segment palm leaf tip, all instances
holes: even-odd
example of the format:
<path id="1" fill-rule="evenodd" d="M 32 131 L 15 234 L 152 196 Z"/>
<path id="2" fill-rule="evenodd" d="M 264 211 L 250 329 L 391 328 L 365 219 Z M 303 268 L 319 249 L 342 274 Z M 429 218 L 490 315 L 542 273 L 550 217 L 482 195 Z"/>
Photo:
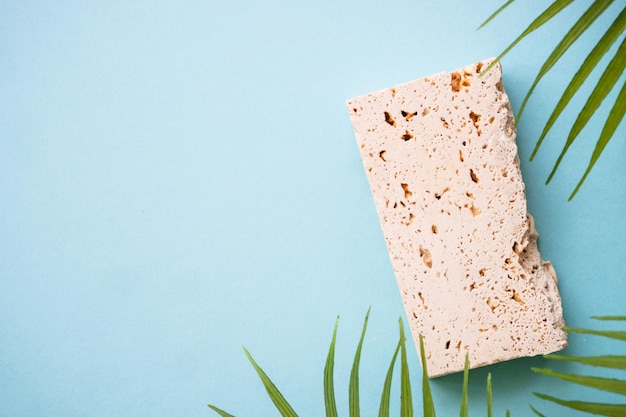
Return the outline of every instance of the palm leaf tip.
<path id="1" fill-rule="evenodd" d="M 326 416 L 329 417 L 338 417 L 334 391 L 334 362 L 336 338 L 338 329 L 339 317 L 337 317 L 335 324 L 324 371 L 324 392 Z"/>
<path id="2" fill-rule="evenodd" d="M 591 366 L 622 370 L 626 370 L 626 355 L 608 355 L 584 357 L 569 356 L 552 354 L 544 356 L 548 359 L 550 359 L 562 361 L 575 362 Z"/>
<path id="3" fill-rule="evenodd" d="M 434 403 L 430 386 L 427 368 L 426 358 L 425 351 L 424 343 L 422 335 L 419 336 L 420 352 L 420 358 L 422 366 L 422 386 L 423 408 L 423 413 L 424 417 L 435 417 L 435 412 Z"/>
<path id="4" fill-rule="evenodd" d="M 626 341 L 626 331 L 603 331 L 587 329 L 579 328 L 571 328 L 566 326 L 563 330 L 569 333 L 575 333 L 582 334 L 599 336 L 617 340 Z"/>
<path id="5" fill-rule="evenodd" d="M 592 316 L 592 319 L 596 320 L 607 321 L 626 321 L 626 316 Z"/>
<path id="6" fill-rule="evenodd" d="M 511 4 L 512 4 L 514 0 L 509 0 L 499 8 L 491 15 L 479 26 L 477 30 L 479 30 L 485 26 L 494 19 Z"/>
<path id="7" fill-rule="evenodd" d="M 219 408 L 210 404 L 207 406 L 214 411 L 222 417 L 235 417 L 234 415 L 230 414 Z"/>
<path id="8" fill-rule="evenodd" d="M 359 394 L 359 368 L 362 348 L 366 332 L 369 317 L 371 309 L 371 306 L 366 313 L 360 338 L 355 355 L 350 375 L 349 390 L 349 413 L 350 417 L 360 417 Z"/>
<path id="9" fill-rule="evenodd" d="M 537 397 L 575 410 L 593 414 L 597 414 L 610 417 L 622 417 L 626 416 L 626 404 L 612 404 L 591 402 L 564 400 L 540 393 L 532 393 Z"/>
<path id="10" fill-rule="evenodd" d="M 531 23 L 493 62 L 481 73 L 481 75 L 487 72 L 506 55 L 512 50 L 512 48 L 529 35 L 547 22 L 574 1 L 572 0 L 555 0 L 550 6 L 535 19 Z"/>
<path id="11" fill-rule="evenodd" d="M 413 417 L 412 391 L 411 388 L 409 371 L 406 348 L 406 339 L 402 320 L 400 319 L 399 325 L 400 327 L 401 353 L 401 393 L 400 416 L 403 417 Z M 423 417 L 430 417 L 426 413 Z M 432 416 L 434 417 L 434 409 Z"/>
<path id="12" fill-rule="evenodd" d="M 530 407 L 534 414 L 535 414 L 540 417 L 544 417 L 546 416 L 541 413 L 535 408 L 531 405 L 530 406 Z"/>
<path id="13" fill-rule="evenodd" d="M 393 375 L 394 368 L 397 357 L 401 347 L 402 338 L 400 337 L 387 372 L 385 380 L 383 387 L 383 391 L 381 397 L 381 401 L 379 409 L 379 417 L 389 417 L 390 407 L 390 400 L 391 386 Z"/>
<path id="14" fill-rule="evenodd" d="M 567 374 L 556 372 L 550 369 L 538 368 L 531 368 L 533 372 L 560 379 L 569 382 L 597 389 L 598 390 L 626 395 L 626 381 L 616 379 L 591 376 L 587 376 L 571 374 Z"/>
<path id="15" fill-rule="evenodd" d="M 296 413 L 279 390 L 269 377 L 253 358 L 249 351 L 244 346 L 243 348 L 246 355 L 256 371 L 262 382 L 266 390 L 268 395 L 277 409 L 283 417 L 298 417 Z"/>

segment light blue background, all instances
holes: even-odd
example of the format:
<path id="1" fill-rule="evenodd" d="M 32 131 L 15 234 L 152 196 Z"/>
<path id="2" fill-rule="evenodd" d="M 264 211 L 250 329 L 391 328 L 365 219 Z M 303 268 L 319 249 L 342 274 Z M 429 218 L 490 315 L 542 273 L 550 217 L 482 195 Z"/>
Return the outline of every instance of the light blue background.
<path id="1" fill-rule="evenodd" d="M 240 416 L 277 415 L 241 348 L 244 343 L 302 416 L 323 415 L 322 372 L 335 318 L 341 315 L 336 356 L 336 389 L 340 414 L 346 415 L 349 372 L 365 312 L 373 307 L 361 367 L 362 416 L 376 416 L 383 379 L 397 340 L 397 320 L 404 313 L 344 103 L 349 98 L 499 54 L 545 6 L 546 2 L 516 3 L 485 29 L 475 30 L 502 2 L 331 0 L 218 1 L 214 0 L 81 2 L 69 1 L 3 1 L 0 7 L 0 417 L 43 416 L 210 416 L 209 402 Z M 558 123 L 532 163 L 527 160 L 546 119 L 570 76 L 621 4 L 615 4 L 538 87 L 519 126 L 518 140 L 530 211 L 536 218 L 543 258 L 552 260 L 559 275 L 566 320 L 572 326 L 590 326 L 593 314 L 624 314 L 626 172 L 623 124 L 575 200 L 566 201 L 584 170 L 602 122 L 595 117 L 572 148 L 550 186 L 543 184 L 582 102 L 580 98 Z M 495 414 L 530 415 L 529 402 L 547 414 L 558 415 L 564 411 L 531 396 L 534 390 L 576 399 L 612 400 L 616 397 L 568 385 L 555 392 L 555 381 L 532 373 L 529 368 L 551 364 L 537 357 L 497 365 L 471 372 L 471 416 L 484 415 L 484 388 L 487 372 L 493 372 Z M 515 110 L 558 37 L 583 12 L 587 2 L 576 2 L 556 21 L 521 44 L 503 61 L 506 87 Z M 458 414 L 461 378 L 455 375 L 432 381 L 439 415 Z M 621 352 L 625 346 L 589 337 L 571 336 L 570 354 Z M 416 409 L 420 410 L 420 371 L 415 350 L 409 350 Z M 582 370 L 558 364 L 559 369 Z"/>

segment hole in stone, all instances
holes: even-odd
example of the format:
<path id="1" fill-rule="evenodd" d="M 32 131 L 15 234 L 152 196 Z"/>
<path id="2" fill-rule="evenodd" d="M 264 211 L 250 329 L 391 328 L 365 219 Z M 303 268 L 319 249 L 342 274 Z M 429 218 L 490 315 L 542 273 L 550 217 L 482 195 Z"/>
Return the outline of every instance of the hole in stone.
<path id="1" fill-rule="evenodd" d="M 477 176 L 474 172 L 473 169 L 470 169 L 470 176 L 473 182 L 475 183 L 479 183 L 479 180 Z"/>
<path id="2" fill-rule="evenodd" d="M 402 110 L 401 113 L 404 118 L 408 121 L 413 117 L 417 115 L 417 111 L 412 113 Z"/>
<path id="3" fill-rule="evenodd" d="M 395 121 L 390 114 L 386 111 L 384 112 L 385 120 L 389 125 L 390 125 L 395 127 L 396 125 Z"/>
<path id="4" fill-rule="evenodd" d="M 404 197 L 408 199 L 408 198 L 412 196 L 412 192 L 409 189 L 408 184 L 404 183 L 401 183 L 401 186 L 404 191 Z"/>
<path id="5" fill-rule="evenodd" d="M 413 138 L 414 136 L 407 130 L 406 129 L 405 134 L 403 134 L 401 138 L 405 141 L 407 141 Z"/>
<path id="6" fill-rule="evenodd" d="M 451 73 L 451 87 L 452 91 L 457 92 L 461 91 L 460 90 L 461 78 L 461 74 L 455 71 L 456 72 Z"/>
<path id="7" fill-rule="evenodd" d="M 431 252 L 427 249 L 422 248 L 421 244 L 419 247 L 419 254 L 422 259 L 424 263 L 428 268 L 432 268 L 432 257 Z"/>

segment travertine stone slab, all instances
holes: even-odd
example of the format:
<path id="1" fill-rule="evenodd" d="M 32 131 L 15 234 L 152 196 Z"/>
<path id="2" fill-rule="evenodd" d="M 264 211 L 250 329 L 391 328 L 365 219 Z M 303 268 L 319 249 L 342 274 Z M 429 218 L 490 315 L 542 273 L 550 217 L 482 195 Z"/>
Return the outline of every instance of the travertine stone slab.
<path id="1" fill-rule="evenodd" d="M 513 114 L 503 85 L 500 63 L 479 79 L 479 74 L 492 60 L 486 60 L 452 72 L 444 72 L 349 100 L 347 104 L 414 340 L 422 333 L 427 351 L 427 365 L 430 376 L 434 377 L 462 370 L 467 351 L 472 368 L 519 357 L 551 353 L 566 347 L 566 334 L 562 331 L 563 319 L 556 274 L 550 263 L 542 261 L 537 248 L 537 235 L 532 218 L 528 213 L 517 151 Z"/>

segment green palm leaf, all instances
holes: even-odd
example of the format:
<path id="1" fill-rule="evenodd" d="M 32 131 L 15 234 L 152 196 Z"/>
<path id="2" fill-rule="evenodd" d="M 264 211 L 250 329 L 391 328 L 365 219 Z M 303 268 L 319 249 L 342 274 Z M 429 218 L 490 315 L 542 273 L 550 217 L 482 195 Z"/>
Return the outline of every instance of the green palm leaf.
<path id="1" fill-rule="evenodd" d="M 547 134 L 552 128 L 556 121 L 604 56 L 617 41 L 626 28 L 626 7 L 622 6 L 619 14 L 597 44 L 591 51 L 569 83 L 547 121 L 531 154 L 530 160 L 534 159 Z M 572 126 L 567 137 L 566 142 L 555 163 L 547 179 L 546 184 L 550 182 L 568 150 L 600 106 L 621 76 L 626 66 L 626 54 L 623 41 L 617 52 L 601 76 Z M 595 0 L 568 31 L 543 64 L 521 104 L 516 121 L 518 123 L 530 98 L 539 82 L 554 66 L 566 52 L 614 2 L 613 0 Z M 623 85 L 615 104 L 605 120 L 604 125 L 585 171 L 570 196 L 570 202 L 580 189 L 608 143 L 613 137 L 626 113 L 626 85 Z M 567 0 L 556 0 L 533 21 L 482 73 L 489 70 L 524 38 L 556 16 L 572 2 Z M 492 20 L 513 1 L 507 1 L 483 23 L 481 27 Z"/>
<path id="2" fill-rule="evenodd" d="M 611 90 L 623 72 L 626 65 L 626 37 L 622 42 L 616 54 L 603 73 L 579 114 L 570 131 L 564 148 L 559 156 L 555 165 L 546 182 L 550 181 L 567 151 L 582 130 Z"/>
<path id="3" fill-rule="evenodd" d="M 505 9 L 511 4 L 512 4 L 514 0 L 509 0 L 499 8 L 481 24 L 478 29 L 480 29 L 485 26 L 497 16 Z"/>
<path id="4" fill-rule="evenodd" d="M 402 321 L 400 318 L 399 322 L 401 346 L 401 388 L 400 386 L 401 393 L 400 416 L 403 417 L 413 417 L 412 392 L 410 383 L 409 372 L 406 349 L 406 339 Z"/>
<path id="5" fill-rule="evenodd" d="M 422 367 L 422 386 L 423 408 L 423 417 L 436 417 L 435 411 L 434 404 L 430 387 L 427 368 L 425 350 L 422 336 L 420 335 L 419 339 L 420 345 L 420 355 Z"/>
<path id="6" fill-rule="evenodd" d="M 626 356 L 611 355 L 588 357 L 578 357 L 558 355 L 547 355 L 546 358 L 556 360 L 574 362 L 592 366 L 599 367 L 622 370 L 626 370 Z"/>
<path id="7" fill-rule="evenodd" d="M 531 405 L 530 406 L 531 409 L 537 416 L 542 417 L 547 417 L 541 413 Z"/>
<path id="8" fill-rule="evenodd" d="M 401 357 L 400 394 L 400 417 L 414 417 L 411 386 L 407 356 L 406 339 L 402 319 L 399 318 L 399 332 L 400 336 L 385 378 L 378 417 L 389 417 L 390 405 L 390 395 L 394 368 L 399 353 Z M 335 348 L 339 317 L 337 317 L 335 324 L 324 371 L 324 393 L 326 409 L 326 416 L 336 417 L 337 413 L 334 394 L 334 370 Z M 243 346 L 243 350 L 259 376 L 272 402 L 283 417 L 297 417 L 296 413 L 275 385 L 253 358 L 247 349 Z M 349 396 L 350 415 L 359 412 L 358 372 L 361 352 L 371 308 L 367 310 L 350 377 Z M 435 417 L 435 410 L 429 382 L 423 336 L 419 335 L 420 355 L 423 370 L 422 379 L 422 395 L 424 411 L 422 417 Z M 469 358 L 467 354 L 465 360 L 460 417 L 468 417 Z M 487 399 L 488 417 L 492 417 L 492 393 L 491 374 L 488 374 L 487 383 Z M 233 415 L 209 403 L 208 407 L 222 417 L 234 417 Z M 510 412 L 506 409 L 506 416 L 510 417 Z"/>
<path id="9" fill-rule="evenodd" d="M 468 391 L 469 369 L 469 358 L 467 352 L 465 358 L 464 371 L 463 380 L 462 395 L 460 413 L 460 417 L 468 417 Z"/>
<path id="10" fill-rule="evenodd" d="M 601 331 L 586 329 L 576 328 L 564 327 L 564 331 L 571 333 L 575 333 L 601 336 L 605 337 L 619 340 L 626 341 L 626 331 Z"/>
<path id="11" fill-rule="evenodd" d="M 349 389 L 349 413 L 350 417 L 360 417 L 359 398 L 359 367 L 362 347 L 366 331 L 369 316 L 371 308 L 369 308 L 366 314 L 360 339 L 357 348 L 350 376 Z"/>
<path id="12" fill-rule="evenodd" d="M 567 374 L 556 372 L 550 369 L 536 368 L 531 368 L 534 372 L 549 376 L 554 377 L 570 382 L 600 390 L 610 392 L 626 395 L 626 381 L 611 378 L 607 378 L 569 374 Z"/>
<path id="13" fill-rule="evenodd" d="M 217 413 L 222 417 L 235 417 L 235 416 L 224 411 L 214 406 L 209 404 L 208 407 Z"/>
<path id="14" fill-rule="evenodd" d="M 493 395 L 492 390 L 492 384 L 491 379 L 492 381 L 491 373 L 488 373 L 487 380 L 487 417 L 493 417 L 493 403 L 492 399 Z"/>
<path id="15" fill-rule="evenodd" d="M 551 5 L 532 22 L 498 57 L 482 72 L 485 73 L 488 71 L 512 49 L 517 44 L 528 35 L 549 21 L 561 11 L 573 2 L 573 0 L 555 0 Z"/>
<path id="16" fill-rule="evenodd" d="M 269 396 L 276 407 L 283 417 L 298 417 L 296 413 L 261 367 L 257 364 L 246 348 L 244 348 L 245 353 L 262 381 Z"/>
<path id="17" fill-rule="evenodd" d="M 626 321 L 626 316 L 592 316 L 592 319 L 604 321 Z"/>
<path id="18" fill-rule="evenodd" d="M 533 371 L 544 375 L 606 392 L 626 395 L 626 380 L 593 376 L 560 373 L 549 369 L 532 368 Z M 626 416 L 626 404 L 615 404 L 565 400 L 538 393 L 534 393 L 537 397 L 580 411 L 607 416 Z M 579 363 L 586 365 L 599 366 L 615 369 L 626 369 L 626 356 L 614 356 L 576 357 L 556 355 L 547 355 L 546 358 Z M 578 333 L 609 338 L 626 341 L 626 331 L 605 331 L 565 327 L 564 330 L 570 333 Z M 597 316 L 593 319 L 602 320 L 611 320 L 624 321 L 626 317 L 622 316 Z"/>
<path id="19" fill-rule="evenodd" d="M 381 397 L 381 401 L 379 409 L 379 417 L 389 417 L 389 410 L 390 399 L 391 385 L 393 376 L 393 372 L 398 353 L 399 353 L 402 342 L 401 338 L 398 343 L 391 361 L 391 363 L 387 372 L 383 388 L 383 392 Z"/>
<path id="20" fill-rule="evenodd" d="M 617 39 L 622 34 L 626 28 L 626 9 L 625 7 L 603 36 L 585 59 L 582 65 L 571 80 L 547 121 L 531 155 L 530 160 L 533 160 L 545 137 L 552 127 L 562 112 L 567 106 L 573 97 L 586 80 L 590 74 Z"/>
<path id="21" fill-rule="evenodd" d="M 610 140 L 623 119 L 626 112 L 626 81 L 622 86 L 622 88 L 606 121 L 595 147 L 590 161 L 587 168 L 578 184 L 569 198 L 570 201 L 573 198 L 580 188 Z"/>
<path id="22" fill-rule="evenodd" d="M 626 414 L 626 404 L 610 404 L 590 402 L 574 401 L 569 401 L 563 400 L 543 394 L 538 393 L 534 393 L 537 397 L 576 410 L 599 415 L 611 417 L 624 417 Z"/>
<path id="23" fill-rule="evenodd" d="M 337 317 L 335 324 L 324 371 L 324 392 L 326 416 L 329 417 L 338 417 L 334 392 L 334 362 L 336 338 L 338 327 L 339 317 Z"/>
<path id="24" fill-rule="evenodd" d="M 572 27 L 558 44 L 542 66 L 529 90 L 524 98 L 518 111 L 516 123 L 520 120 L 528 100 L 539 82 L 552 68 L 570 47 L 589 27 L 608 7 L 612 4 L 613 0 L 608 0 L 604 1 L 594 1 L 587 10 Z"/>

